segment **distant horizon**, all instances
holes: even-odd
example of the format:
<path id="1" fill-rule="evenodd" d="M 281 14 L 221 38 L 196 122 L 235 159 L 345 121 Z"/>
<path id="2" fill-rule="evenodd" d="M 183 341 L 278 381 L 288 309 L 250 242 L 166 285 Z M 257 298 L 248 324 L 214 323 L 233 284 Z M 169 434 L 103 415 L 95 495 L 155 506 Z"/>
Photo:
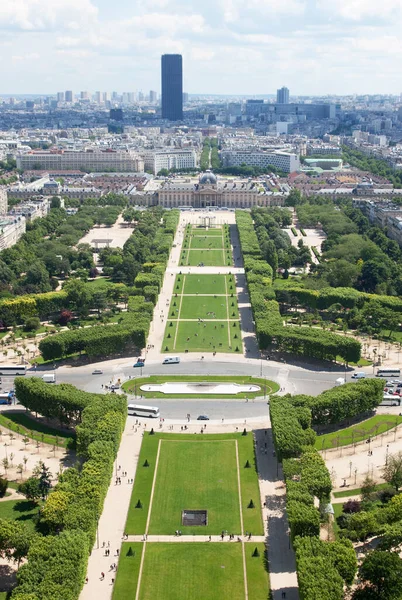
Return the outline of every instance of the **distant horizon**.
<path id="1" fill-rule="evenodd" d="M 93 91 L 87 89 L 76 91 L 67 88 L 64 90 L 59 90 L 55 92 L 32 92 L 26 93 L 0 92 L 0 98 L 44 98 L 52 96 L 56 97 L 58 93 L 72 90 L 74 96 L 78 96 L 83 91 L 93 95 L 98 91 L 102 93 L 111 93 L 111 91 L 101 88 Z M 371 97 L 376 96 L 397 98 L 402 96 L 402 92 L 399 94 L 389 92 L 379 93 L 381 92 L 373 93 L 357 92 L 352 94 L 332 94 L 328 93 L 314 94 L 294 94 L 290 93 L 290 104 L 294 98 L 304 99 L 319 98 L 346 98 L 356 96 L 367 96 Z M 276 98 L 276 91 L 273 93 L 257 93 L 253 94 L 233 93 L 227 94 L 200 92 L 185 92 L 190 97 L 217 97 L 228 98 L 235 97 L 247 99 L 257 99 Z M 161 95 L 160 91 L 152 89 L 148 90 L 138 89 L 140 90 L 122 91 L 115 92 L 120 95 L 124 93 L 142 93 L 146 95 L 151 91 L 156 91 L 159 100 Z"/>

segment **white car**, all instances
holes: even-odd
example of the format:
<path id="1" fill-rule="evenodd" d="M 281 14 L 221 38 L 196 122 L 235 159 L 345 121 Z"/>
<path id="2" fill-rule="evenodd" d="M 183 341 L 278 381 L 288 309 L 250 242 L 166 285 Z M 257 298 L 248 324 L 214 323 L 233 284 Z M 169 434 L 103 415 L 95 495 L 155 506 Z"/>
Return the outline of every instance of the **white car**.
<path id="1" fill-rule="evenodd" d="M 103 371 L 100 369 L 97 369 L 93 370 L 92 374 L 95 375 L 99 375 L 103 374 Z"/>

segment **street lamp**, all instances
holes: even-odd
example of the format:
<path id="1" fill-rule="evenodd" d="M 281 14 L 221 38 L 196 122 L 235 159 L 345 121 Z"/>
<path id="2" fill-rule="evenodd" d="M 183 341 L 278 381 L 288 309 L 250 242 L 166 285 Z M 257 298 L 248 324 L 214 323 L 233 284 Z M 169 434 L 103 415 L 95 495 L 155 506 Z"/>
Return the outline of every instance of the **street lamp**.
<path id="1" fill-rule="evenodd" d="M 389 444 L 387 444 L 386 449 L 386 457 L 385 464 L 387 467 L 388 462 L 389 446 Z"/>

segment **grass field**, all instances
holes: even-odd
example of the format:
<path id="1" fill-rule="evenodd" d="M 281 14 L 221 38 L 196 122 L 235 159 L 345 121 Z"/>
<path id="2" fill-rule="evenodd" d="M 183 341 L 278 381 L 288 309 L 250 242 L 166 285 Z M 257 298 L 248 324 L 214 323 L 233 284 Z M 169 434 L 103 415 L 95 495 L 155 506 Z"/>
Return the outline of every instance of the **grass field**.
<path id="1" fill-rule="evenodd" d="M 195 319 L 193 318 L 225 320 L 228 319 L 228 315 L 227 296 L 182 296 L 179 312 L 179 319 Z M 237 309 L 233 318 L 238 317 Z"/>
<path id="2" fill-rule="evenodd" d="M 393 428 L 402 423 L 402 417 L 395 415 L 377 415 L 367 420 L 352 426 L 329 434 L 325 434 L 317 437 L 315 445 L 317 450 L 323 450 L 349 445 L 366 440 L 371 437 L 381 434 Z"/>
<path id="3" fill-rule="evenodd" d="M 151 535 L 161 534 L 172 535 L 176 529 L 181 529 L 184 534 L 216 534 L 224 530 L 236 534 L 240 533 L 240 514 L 237 484 L 237 466 L 234 440 L 212 441 L 203 444 L 202 448 L 193 441 L 167 441 L 163 440 L 161 449 L 149 529 Z M 182 526 L 182 509 L 208 509 L 208 524 L 202 527 L 198 526 L 192 527 Z"/>
<path id="4" fill-rule="evenodd" d="M 244 600 L 245 594 L 241 545 L 234 543 L 230 544 L 180 543 L 175 544 L 163 543 L 149 543 L 146 548 L 139 596 L 141 600 L 221 600 L 225 598 Z M 117 576 L 113 592 L 113 600 L 134 600 L 136 593 L 143 544 L 124 542 L 122 547 Z M 250 543 L 245 545 L 246 568 L 249 600 L 267 600 L 269 593 L 268 574 L 266 569 L 265 548 L 263 543 Z M 252 553 L 257 546 L 260 557 L 253 557 Z M 126 556 L 130 546 L 134 554 L 133 556 Z"/>
<path id="5" fill-rule="evenodd" d="M 221 249 L 224 245 L 223 238 L 219 236 L 210 236 L 206 234 L 198 233 L 200 234 L 192 233 L 190 241 L 190 248 L 197 249 Z"/>
<path id="6" fill-rule="evenodd" d="M 144 534 L 150 503 L 150 497 L 156 462 L 158 441 L 162 440 L 156 483 L 151 514 L 149 533 L 173 535 L 176 529 L 182 530 L 183 534 L 218 534 L 224 529 L 235 534 L 240 531 L 240 514 L 237 475 L 236 448 L 235 441 L 237 441 L 244 530 L 260 536 L 263 532 L 259 494 L 258 479 L 255 467 L 253 440 L 251 435 L 243 436 L 239 434 L 194 436 L 190 435 L 160 434 L 151 435 L 147 434 L 143 440 L 125 530 L 129 534 Z M 181 510 L 194 508 L 208 511 L 208 526 L 184 527 L 181 523 Z M 252 498 L 255 505 L 255 509 L 249 509 L 248 504 Z M 141 500 L 142 508 L 135 508 L 137 501 Z M 244 468 L 248 460 L 252 468 Z M 147 468 L 143 466 L 146 461 L 150 464 Z"/>
<path id="7" fill-rule="evenodd" d="M 214 249 L 210 250 L 203 250 L 183 250 L 180 261 L 180 266 L 231 266 L 233 263 L 231 252 L 227 251 Z"/>
<path id="8" fill-rule="evenodd" d="M 162 347 L 162 351 L 167 353 L 188 351 L 193 352 L 242 352 L 242 346 L 240 328 L 238 321 L 229 322 L 227 321 L 211 321 L 203 323 L 196 321 L 172 321 L 172 327 L 168 321 L 166 328 Z"/>
<path id="9" fill-rule="evenodd" d="M 229 233 L 226 228 L 212 229 L 187 228 L 183 243 L 180 261 L 180 265 L 197 266 L 201 264 L 205 266 L 229 266 L 233 264 Z"/>
<path id="10" fill-rule="evenodd" d="M 190 376 L 186 375 L 182 376 L 166 375 L 153 375 L 148 377 L 132 379 L 123 383 L 122 387 L 125 392 L 133 394 L 137 393 L 150 398 L 182 398 L 188 396 L 184 394 L 165 394 L 157 392 L 148 392 L 141 390 L 139 386 L 153 383 L 155 384 L 169 382 L 226 382 L 250 385 L 255 384 L 261 386 L 261 391 L 253 393 L 249 392 L 240 393 L 236 395 L 219 395 L 219 398 L 225 399 L 236 398 L 254 398 L 275 393 L 279 390 L 279 385 L 273 381 L 245 376 Z M 203 398 L 217 397 L 215 395 L 202 394 Z"/>
<path id="11" fill-rule="evenodd" d="M 349 488 L 345 490 L 338 492 L 333 492 L 334 497 L 337 498 L 346 498 L 352 496 L 356 496 L 361 495 L 362 488 L 358 487 L 360 488 Z M 380 491 L 380 490 L 392 487 L 389 483 L 382 483 L 374 486 L 374 491 Z"/>
<path id="12" fill-rule="evenodd" d="M 34 504 L 36 503 L 26 500 L 10 500 L 8 501 L 0 502 L 0 519 L 8 519 L 24 523 L 25 526 L 31 530 L 35 530 L 35 523 L 34 518 L 38 513 L 42 503 Z"/>
<path id="13" fill-rule="evenodd" d="M 8 411 L 0 414 L 0 427 L 4 427 L 14 432 L 19 435 L 27 437 L 36 441 L 65 448 L 74 436 L 74 432 L 60 431 L 32 418 L 27 414 L 23 412 L 16 412 Z"/>

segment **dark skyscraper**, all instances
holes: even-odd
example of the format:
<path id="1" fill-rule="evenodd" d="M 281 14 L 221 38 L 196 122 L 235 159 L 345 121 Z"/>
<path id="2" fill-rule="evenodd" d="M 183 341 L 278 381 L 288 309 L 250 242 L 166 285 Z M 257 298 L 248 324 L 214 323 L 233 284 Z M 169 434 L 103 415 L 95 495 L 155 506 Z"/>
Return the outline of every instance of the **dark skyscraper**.
<path id="1" fill-rule="evenodd" d="M 183 120 L 183 96 L 182 59 L 182 55 L 162 55 L 161 63 L 162 77 L 162 118 L 174 121 Z"/>

